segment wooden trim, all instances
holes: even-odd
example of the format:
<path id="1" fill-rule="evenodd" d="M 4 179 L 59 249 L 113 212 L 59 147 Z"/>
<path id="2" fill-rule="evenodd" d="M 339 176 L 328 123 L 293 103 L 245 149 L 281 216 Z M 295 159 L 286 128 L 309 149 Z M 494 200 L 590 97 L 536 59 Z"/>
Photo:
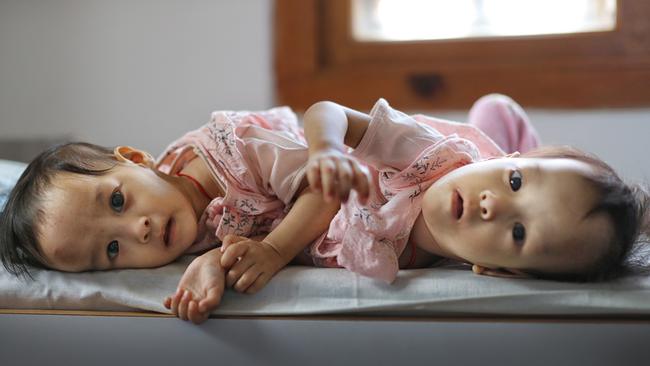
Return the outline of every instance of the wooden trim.
<path id="1" fill-rule="evenodd" d="M 650 20 L 645 15 L 650 13 L 650 3 L 642 0 L 619 0 L 619 25 L 615 31 L 558 36 L 426 42 L 402 42 L 398 43 L 360 42 L 350 39 L 350 0 L 276 0 L 276 49 L 275 62 L 278 101 L 302 111 L 317 100 L 332 100 L 362 110 L 368 110 L 377 98 L 385 96 L 396 108 L 413 109 L 468 109 L 475 99 L 486 93 L 499 92 L 511 95 L 526 107 L 561 107 L 565 108 L 650 106 L 650 36 Z"/>
<path id="2" fill-rule="evenodd" d="M 318 66 L 317 54 L 318 48 L 318 32 L 317 27 L 318 1 L 310 0 L 305 1 L 297 0 L 281 0 L 276 2 L 275 11 L 275 55 L 276 59 L 275 66 L 276 77 L 280 80 L 285 80 L 312 75 L 317 72 Z"/>
<path id="3" fill-rule="evenodd" d="M 547 323 L 551 322 L 574 323 L 650 323 L 650 315 L 644 314 L 587 314 L 565 315 L 490 315 L 452 314 L 445 315 L 427 316 L 418 315 L 410 316 L 356 315 L 335 314 L 329 315 L 323 314 L 321 315 L 288 315 L 282 316 L 278 315 L 262 316 L 258 315 L 242 316 L 211 315 L 210 319 L 253 319 L 276 320 L 324 320 L 336 321 L 340 320 L 347 321 L 406 321 L 421 322 L 425 321 L 446 322 L 528 322 Z M 0 309 L 0 314 L 37 315 L 93 316 L 106 317 L 137 317 L 160 318 L 175 318 L 174 315 L 153 312 L 119 311 L 58 310 L 16 309 Z"/>
<path id="4" fill-rule="evenodd" d="M 46 310 L 40 309 L 0 309 L 0 315 L 5 314 L 37 315 L 62 315 L 85 316 L 106 316 L 129 317 L 174 317 L 173 315 L 154 312 L 142 311 L 143 312 L 129 311 L 101 311 L 79 310 L 60 310 L 50 309 Z"/>
<path id="5" fill-rule="evenodd" d="M 584 65 L 601 65 L 647 63 L 650 58 L 650 39 L 647 35 L 646 15 L 650 13 L 650 2 L 636 0 L 620 2 L 618 8 L 619 22 L 613 31 L 587 33 L 513 37 L 460 39 L 412 42 L 363 42 L 352 39 L 350 23 L 352 23 L 351 0 L 330 0 L 321 20 L 325 23 L 328 59 L 331 65 L 345 65 L 353 63 L 378 63 L 417 62 L 424 59 L 434 68 L 451 64 L 455 67 L 492 67 L 501 66 L 505 67 L 522 66 L 580 67 Z"/>

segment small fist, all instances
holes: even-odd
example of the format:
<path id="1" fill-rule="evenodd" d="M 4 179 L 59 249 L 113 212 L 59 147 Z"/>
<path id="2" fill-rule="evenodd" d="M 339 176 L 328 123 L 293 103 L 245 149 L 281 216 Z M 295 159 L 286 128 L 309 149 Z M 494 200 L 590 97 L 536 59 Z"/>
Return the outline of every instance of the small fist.
<path id="1" fill-rule="evenodd" d="M 372 179 L 367 167 L 358 162 L 355 158 L 345 153 L 335 149 L 327 149 L 310 156 L 307 166 L 307 175 L 309 183 L 315 190 L 322 191 L 325 201 L 330 202 L 337 196 L 342 202 L 346 202 L 352 189 L 356 190 L 362 203 L 368 202 L 367 201 L 372 183 Z"/>
<path id="2" fill-rule="evenodd" d="M 239 292 L 244 292 L 250 294 L 255 293 L 262 289 L 277 272 L 287 264 L 275 247 L 267 242 L 243 238 L 244 239 L 228 245 L 224 251 L 220 262 L 223 267 L 228 269 L 226 276 L 226 286 L 230 287 Z"/>

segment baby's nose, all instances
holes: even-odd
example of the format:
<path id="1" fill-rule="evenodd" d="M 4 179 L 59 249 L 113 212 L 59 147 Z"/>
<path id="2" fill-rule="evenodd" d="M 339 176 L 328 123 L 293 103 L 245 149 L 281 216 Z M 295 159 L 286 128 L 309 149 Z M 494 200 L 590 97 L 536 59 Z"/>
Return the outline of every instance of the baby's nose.
<path id="1" fill-rule="evenodd" d="M 138 241 L 138 242 L 143 243 L 147 243 L 151 236 L 151 221 L 149 217 L 145 216 L 141 216 L 136 219 L 133 228 L 133 233 Z"/>
<path id="2" fill-rule="evenodd" d="M 495 194 L 488 190 L 481 192 L 479 198 L 480 198 L 479 203 L 480 215 L 482 219 L 486 220 L 490 220 L 494 218 L 498 212 L 497 198 Z"/>

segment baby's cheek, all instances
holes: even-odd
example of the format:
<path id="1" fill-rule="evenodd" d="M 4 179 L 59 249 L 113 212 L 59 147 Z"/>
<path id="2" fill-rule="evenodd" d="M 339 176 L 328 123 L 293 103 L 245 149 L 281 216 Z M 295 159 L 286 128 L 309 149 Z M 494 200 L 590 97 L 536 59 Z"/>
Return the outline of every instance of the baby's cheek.
<path id="1" fill-rule="evenodd" d="M 484 256 L 489 255 L 494 255 L 503 245 L 503 237 L 495 230 L 494 225 L 479 224 L 462 228 L 459 231 L 458 240 L 469 251 L 476 255 L 480 255 Z"/>

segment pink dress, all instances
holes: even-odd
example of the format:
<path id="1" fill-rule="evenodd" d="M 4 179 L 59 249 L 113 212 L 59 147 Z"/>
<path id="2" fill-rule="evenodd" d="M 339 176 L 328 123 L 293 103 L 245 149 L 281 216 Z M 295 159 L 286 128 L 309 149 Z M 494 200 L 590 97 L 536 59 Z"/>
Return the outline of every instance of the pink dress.
<path id="1" fill-rule="evenodd" d="M 287 106 L 260 112 L 244 112 L 221 111 L 213 112 L 209 123 L 196 130 L 191 131 L 169 145 L 158 159 L 157 168 L 167 174 L 175 174 L 197 155 L 203 159 L 218 182 L 225 183 L 225 196 L 216 198 L 209 204 L 199 220 L 199 232 L 196 240 L 187 253 L 194 253 L 219 245 L 226 235 L 231 234 L 249 237 L 269 232 L 277 226 L 291 207 L 294 197 L 305 174 L 305 164 L 308 158 L 307 144 L 294 113 Z"/>
<path id="2" fill-rule="evenodd" d="M 367 204 L 363 206 L 356 198 L 356 192 L 352 192 L 349 199 L 335 216 L 327 232 L 311 246 L 309 253 L 317 265 L 335 267 L 340 266 L 369 277 L 377 278 L 389 283 L 395 279 L 398 269 L 398 259 L 406 247 L 410 232 L 421 209 L 422 193 L 438 179 L 452 170 L 469 163 L 491 157 L 503 155 L 503 151 L 490 139 L 474 126 L 452 122 L 420 115 L 412 117 L 391 108 L 385 100 L 380 99 L 370 112 L 371 120 L 367 130 L 356 149 L 350 154 L 368 165 L 375 182 Z"/>
<path id="3" fill-rule="evenodd" d="M 360 274 L 392 282 L 398 270 L 398 259 L 405 247 L 412 227 L 419 213 L 422 193 L 441 176 L 458 167 L 478 160 L 505 154 L 494 142 L 474 126 L 446 121 L 420 115 L 411 117 L 392 108 L 381 98 L 370 111 L 371 121 L 359 145 L 350 154 L 368 165 L 375 182 L 369 201 L 365 206 L 359 203 L 354 192 L 333 219 L 328 231 L 305 250 L 318 266 L 343 267 Z M 180 171 L 185 164 L 197 155 L 204 159 L 215 177 L 225 184 L 225 197 L 214 198 L 199 220 L 200 233 L 188 252 L 195 252 L 216 246 L 228 234 L 251 236 L 267 233 L 274 229 L 288 213 L 303 178 L 308 157 L 307 145 L 294 113 L 286 107 L 260 112 L 214 112 L 209 123 L 172 143 L 159 158 L 157 168 L 168 175 Z"/>

